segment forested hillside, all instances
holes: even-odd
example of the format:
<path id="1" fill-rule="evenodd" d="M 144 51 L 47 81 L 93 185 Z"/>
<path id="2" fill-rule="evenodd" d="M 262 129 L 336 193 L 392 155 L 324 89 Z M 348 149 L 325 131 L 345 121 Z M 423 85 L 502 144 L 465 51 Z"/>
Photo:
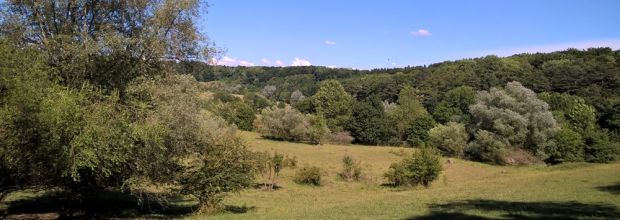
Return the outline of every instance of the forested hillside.
<path id="1" fill-rule="evenodd" d="M 596 107 L 598 124 L 616 132 L 620 127 L 620 51 L 607 48 L 592 48 L 587 50 L 570 49 L 551 53 L 521 54 L 503 58 L 490 55 L 486 57 L 442 62 L 426 66 L 386 69 L 363 70 L 314 66 L 288 67 L 242 67 L 210 66 L 200 62 L 181 62 L 175 66 L 179 72 L 193 75 L 199 81 L 226 81 L 226 90 L 241 94 L 245 92 L 259 92 L 267 86 L 275 86 L 276 90 L 270 95 L 273 100 L 291 102 L 291 94 L 298 89 L 304 96 L 312 96 L 318 90 L 320 80 L 338 79 L 348 92 L 359 100 L 375 94 L 381 99 L 395 102 L 401 88 L 406 85 L 416 88 L 426 108 L 432 112 L 449 90 L 461 86 L 469 86 L 477 90 L 485 90 L 497 86 L 502 86 L 511 81 L 519 81 L 526 87 L 536 92 L 559 92 L 582 97 L 587 103 Z"/>
<path id="2" fill-rule="evenodd" d="M 327 141 L 346 142 L 375 145 L 435 146 L 447 156 L 456 156 L 500 164 L 513 163 L 530 163 L 537 159 L 552 163 L 575 161 L 605 162 L 612 160 L 618 148 L 620 121 L 620 52 L 605 48 L 593 48 L 586 50 L 571 49 L 550 53 L 522 54 L 501 58 L 492 55 L 480 58 L 443 62 L 426 66 L 391 69 L 360 70 L 309 66 L 303 67 L 239 67 L 209 66 L 199 62 L 180 62 L 175 65 L 178 72 L 191 74 L 200 80 L 209 82 L 210 88 L 220 94 L 233 93 L 246 95 L 245 103 L 255 107 L 255 112 L 243 111 L 252 116 L 268 105 L 257 107 L 254 103 L 270 103 L 283 107 L 287 104 L 294 106 L 293 110 L 266 109 L 254 122 L 257 129 L 267 137 L 295 141 L 308 141 L 319 143 L 322 135 Z M 283 120 L 293 114 L 299 121 L 277 121 L 274 123 L 291 126 L 280 131 L 271 130 L 265 118 L 273 119 L 281 116 Z M 226 111 L 218 111 L 230 122 L 240 121 L 244 113 L 227 104 Z M 300 133 L 293 132 L 300 123 L 310 130 Z M 233 102 L 238 108 L 249 109 L 241 102 Z M 309 115 L 307 120 L 298 111 Z M 247 130 L 253 130 L 251 126 L 242 126 Z M 453 140 L 445 144 L 442 139 Z M 326 129 L 318 129 L 325 123 Z"/>

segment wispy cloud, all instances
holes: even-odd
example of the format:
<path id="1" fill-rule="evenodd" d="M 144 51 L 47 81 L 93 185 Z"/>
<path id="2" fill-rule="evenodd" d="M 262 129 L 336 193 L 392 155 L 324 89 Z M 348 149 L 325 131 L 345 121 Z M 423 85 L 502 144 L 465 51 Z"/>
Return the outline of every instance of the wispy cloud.
<path id="1" fill-rule="evenodd" d="M 425 29 L 419 29 L 416 31 L 411 31 L 410 34 L 416 37 L 424 37 L 431 36 L 432 34 L 429 30 Z"/>
<path id="2" fill-rule="evenodd" d="M 311 65 L 310 61 L 307 60 L 302 58 L 295 57 L 293 61 L 292 62 L 292 66 L 309 66 Z"/>
<path id="3" fill-rule="evenodd" d="M 277 66 L 284 66 L 284 64 L 281 60 L 277 60 L 273 63 Z"/>
<path id="4" fill-rule="evenodd" d="M 337 44 L 336 43 L 335 41 L 326 40 L 325 39 L 324 44 L 332 46 Z"/>
<path id="5" fill-rule="evenodd" d="M 220 60 L 217 60 L 216 63 L 217 65 L 230 66 L 255 66 L 255 64 L 251 62 L 244 60 L 240 60 L 236 58 L 225 56 Z"/>

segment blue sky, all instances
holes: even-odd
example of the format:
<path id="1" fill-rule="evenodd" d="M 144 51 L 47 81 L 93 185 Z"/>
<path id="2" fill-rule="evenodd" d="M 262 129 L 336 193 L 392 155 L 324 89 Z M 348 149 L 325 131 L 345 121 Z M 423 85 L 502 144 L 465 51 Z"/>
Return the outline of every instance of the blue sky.
<path id="1" fill-rule="evenodd" d="M 199 27 L 217 45 L 226 49 L 225 57 L 220 60 L 220 64 L 269 66 L 314 65 L 368 69 L 373 68 L 428 64 L 441 61 L 483 56 L 489 54 L 503 56 L 525 52 L 545 52 L 565 49 L 570 47 L 577 48 L 608 46 L 616 49 L 620 48 L 620 0 L 522 0 L 516 1 L 500 0 L 434 1 L 395 0 L 371 1 L 319 0 L 264 0 L 260 1 L 240 0 L 210 0 L 208 12 L 201 16 Z"/>

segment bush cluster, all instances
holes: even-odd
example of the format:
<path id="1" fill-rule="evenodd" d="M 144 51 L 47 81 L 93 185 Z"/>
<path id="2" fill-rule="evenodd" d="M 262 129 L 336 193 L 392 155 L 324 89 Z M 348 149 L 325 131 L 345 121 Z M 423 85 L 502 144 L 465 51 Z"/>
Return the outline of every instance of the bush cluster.
<path id="1" fill-rule="evenodd" d="M 428 187 L 432 181 L 436 179 L 439 175 L 441 173 L 442 167 L 439 154 L 434 150 L 430 148 L 424 148 L 419 151 L 403 159 L 402 161 L 392 164 L 389 169 L 383 176 L 393 185 L 398 186 L 406 185 L 411 186 L 415 186 L 420 184 L 426 187 Z"/>
<path id="2" fill-rule="evenodd" d="M 298 169 L 294 177 L 294 182 L 298 184 L 320 186 L 321 182 L 322 172 L 320 168 L 315 166 L 305 166 Z"/>

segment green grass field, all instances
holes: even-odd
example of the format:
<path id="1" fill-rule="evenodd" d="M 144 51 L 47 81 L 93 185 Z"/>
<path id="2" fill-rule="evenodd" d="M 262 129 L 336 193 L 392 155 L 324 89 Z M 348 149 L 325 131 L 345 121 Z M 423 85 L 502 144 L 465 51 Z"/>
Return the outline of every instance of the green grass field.
<path id="1" fill-rule="evenodd" d="M 494 166 L 473 162 L 454 159 L 452 164 L 445 163 L 442 174 L 429 188 L 393 188 L 381 185 L 384 183 L 382 176 L 392 162 L 400 160 L 402 154 L 411 152 L 415 149 L 370 146 L 314 145 L 266 140 L 255 133 L 243 132 L 242 136 L 253 151 L 276 151 L 298 159 L 300 166 L 307 164 L 321 167 L 324 172 L 323 185 L 319 187 L 304 186 L 293 183 L 294 168 L 284 168 L 278 180 L 279 189 L 272 191 L 266 191 L 259 189 L 249 189 L 236 194 L 231 194 L 224 202 L 228 210 L 214 214 L 192 214 L 174 217 L 192 219 L 620 219 L 620 163 L 604 164 L 573 163 L 554 166 L 539 165 L 523 167 Z M 365 172 L 365 182 L 342 182 L 337 175 L 341 168 L 341 159 L 346 153 L 361 161 Z"/>
<path id="2" fill-rule="evenodd" d="M 275 151 L 297 157 L 300 165 L 309 164 L 323 168 L 325 173 L 323 187 L 303 186 L 293 183 L 294 169 L 285 168 L 277 184 L 283 188 L 274 191 L 248 190 L 231 196 L 225 201 L 226 205 L 237 207 L 242 213 L 230 212 L 209 216 L 209 219 L 398 219 L 492 218 L 509 219 L 514 218 L 547 219 L 551 218 L 564 219 L 568 218 L 585 219 L 611 219 L 620 218 L 620 163 L 606 164 L 575 163 L 549 167 L 542 165 L 518 167 L 493 166 L 469 161 L 455 160 L 451 165 L 445 164 L 443 173 L 429 188 L 397 189 L 381 186 L 384 181 L 382 175 L 392 162 L 400 160 L 398 155 L 402 148 L 386 147 L 325 145 L 321 146 L 266 140 L 254 133 L 247 132 L 242 134 L 253 151 Z M 351 183 L 340 181 L 337 175 L 341 168 L 341 159 L 346 153 L 362 161 L 368 180 L 360 183 Z M 191 218 L 200 219 L 207 216 L 192 216 Z"/>

